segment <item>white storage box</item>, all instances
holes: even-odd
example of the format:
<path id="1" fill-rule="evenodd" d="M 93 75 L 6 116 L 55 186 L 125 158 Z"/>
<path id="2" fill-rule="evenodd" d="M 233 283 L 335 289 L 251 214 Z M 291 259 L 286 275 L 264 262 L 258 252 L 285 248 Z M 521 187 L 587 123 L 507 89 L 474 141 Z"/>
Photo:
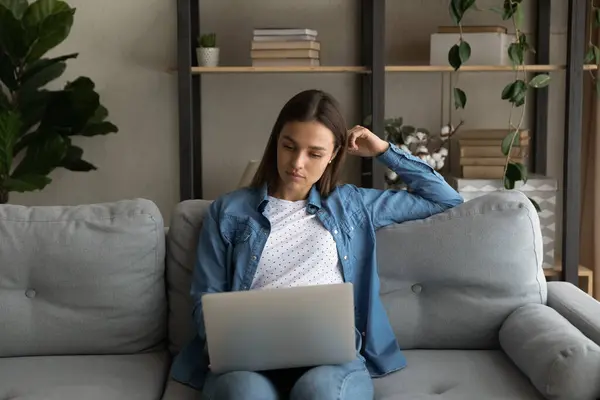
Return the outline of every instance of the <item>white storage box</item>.
<path id="1" fill-rule="evenodd" d="M 526 184 L 518 181 L 515 185 L 515 190 L 519 190 L 538 203 L 541 209 L 538 214 L 542 231 L 544 251 L 543 264 L 543 268 L 553 268 L 555 264 L 556 214 L 555 210 L 558 187 L 558 183 L 556 179 L 540 175 L 531 174 Z M 505 190 L 500 179 L 470 179 L 451 177 L 445 177 L 446 181 L 467 201 L 489 193 L 494 191 Z"/>
<path id="2" fill-rule="evenodd" d="M 508 55 L 508 48 L 514 39 L 514 35 L 498 32 L 484 32 L 482 33 L 463 33 L 463 39 L 471 46 L 471 58 L 463 65 L 512 65 Z M 460 36 L 458 33 L 434 33 L 431 35 L 430 52 L 430 64 L 449 66 L 448 53 L 452 46 L 458 43 Z"/>

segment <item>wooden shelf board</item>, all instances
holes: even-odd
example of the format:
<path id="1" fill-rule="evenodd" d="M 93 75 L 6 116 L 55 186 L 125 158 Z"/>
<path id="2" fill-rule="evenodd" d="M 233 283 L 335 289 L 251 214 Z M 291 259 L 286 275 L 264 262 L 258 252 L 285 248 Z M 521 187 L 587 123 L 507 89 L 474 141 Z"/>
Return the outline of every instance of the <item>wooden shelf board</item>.
<path id="1" fill-rule="evenodd" d="M 385 70 L 388 72 L 452 72 L 453 68 L 450 66 L 422 65 L 399 65 L 395 66 L 386 66 Z M 460 68 L 458 72 L 509 72 L 514 71 L 513 66 L 495 65 L 465 65 Z M 546 72 L 563 70 L 567 69 L 565 65 L 528 65 L 519 68 L 529 72 Z M 588 64 L 584 66 L 584 70 L 594 70 L 598 69 L 598 65 L 592 65 Z"/>
<path id="2" fill-rule="evenodd" d="M 370 73 L 368 68 L 360 66 L 287 66 L 283 67 L 275 66 L 263 67 L 241 66 L 221 66 L 217 67 L 192 67 L 191 71 L 193 74 L 216 73 L 324 73 L 328 72 L 333 73 Z M 453 68 L 449 66 L 423 65 L 390 65 L 385 67 L 385 72 L 452 72 Z M 514 71 L 513 66 L 495 65 L 468 65 L 460 68 L 459 72 L 509 72 Z M 524 70 L 528 72 L 547 72 L 565 70 L 566 65 L 525 65 Z M 598 69 L 597 65 L 588 64 L 584 66 L 584 70 L 592 71 Z"/>
<path id="3" fill-rule="evenodd" d="M 192 67 L 192 73 L 196 74 L 203 73 L 269 73 L 276 72 L 291 73 L 332 72 L 368 73 L 369 71 L 366 67 L 358 66 L 286 66 L 282 67 L 276 66 L 263 67 L 241 66 L 223 66 L 219 67 Z"/>

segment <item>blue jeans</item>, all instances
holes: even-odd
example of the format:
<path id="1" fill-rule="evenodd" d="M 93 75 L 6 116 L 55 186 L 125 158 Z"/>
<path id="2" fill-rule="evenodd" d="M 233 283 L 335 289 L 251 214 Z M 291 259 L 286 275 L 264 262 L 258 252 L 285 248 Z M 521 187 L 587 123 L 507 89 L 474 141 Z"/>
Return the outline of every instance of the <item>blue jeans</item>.
<path id="1" fill-rule="evenodd" d="M 364 364 L 359 358 L 352 362 L 340 365 L 327 365 L 310 368 L 302 368 L 261 372 L 249 372 L 245 371 L 225 373 L 220 375 L 209 373 L 204 386 L 203 392 L 207 399 L 214 400 L 276 400 L 289 398 L 291 400 L 372 400 L 374 396 L 374 389 L 371 377 Z"/>

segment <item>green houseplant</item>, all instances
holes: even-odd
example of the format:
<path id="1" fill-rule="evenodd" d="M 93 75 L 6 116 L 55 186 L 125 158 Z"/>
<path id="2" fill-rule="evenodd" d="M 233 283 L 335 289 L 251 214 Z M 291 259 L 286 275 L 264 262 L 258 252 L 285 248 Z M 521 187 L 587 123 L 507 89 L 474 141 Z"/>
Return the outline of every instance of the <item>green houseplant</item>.
<path id="1" fill-rule="evenodd" d="M 217 46 L 215 33 L 207 33 L 199 36 L 198 41 L 197 56 L 199 65 L 205 67 L 217 67 L 219 64 L 219 55 L 220 51 Z"/>
<path id="2" fill-rule="evenodd" d="M 507 49 L 508 56 L 512 63 L 514 74 L 514 79 L 506 85 L 500 95 L 501 99 L 510 103 L 511 107 L 507 125 L 508 132 L 501 144 L 501 149 L 506 159 L 503 177 L 503 185 L 506 190 L 514 189 L 517 181 L 527 182 L 528 176 L 527 166 L 512 159 L 512 149 L 519 137 L 519 132 L 523 126 L 525 114 L 525 107 L 530 89 L 534 90 L 547 86 L 550 82 L 550 76 L 546 73 L 537 73 L 532 77 L 528 79 L 525 61 L 527 53 L 535 52 L 534 48 L 527 40 L 526 34 L 522 30 L 525 17 L 524 5 L 527 1 L 521 0 L 502 0 L 499 7 L 495 7 L 490 10 L 497 13 L 503 21 L 509 21 L 514 29 L 514 40 Z M 471 11 L 482 11 L 478 6 L 475 0 L 448 0 L 448 11 L 455 25 L 459 27 L 460 33 L 457 43 L 450 48 L 448 54 L 448 61 L 454 70 L 456 76 L 462 65 L 471 58 L 471 47 L 462 35 L 462 21 L 465 14 Z M 467 94 L 454 83 L 453 88 L 454 105 L 456 109 L 465 108 L 467 101 Z M 584 62 L 589 63 L 600 64 L 600 49 L 590 41 Z M 593 15 L 589 23 L 589 30 L 594 26 L 600 26 L 600 7 L 596 6 L 594 0 L 590 0 L 590 8 Z M 597 77 L 592 74 L 592 77 L 600 91 Z M 530 199 L 539 212 L 540 207 L 534 200 Z"/>
<path id="3" fill-rule="evenodd" d="M 107 121 L 108 111 L 101 103 L 93 81 L 87 77 L 80 77 L 65 84 L 61 89 L 49 90 L 47 85 L 61 76 L 66 68 L 66 61 L 77 57 L 77 53 L 53 57 L 44 57 L 48 52 L 60 44 L 69 36 L 76 10 L 63 1 L 53 0 L 38 0 L 31 3 L 27 0 L 0 0 L 0 203 L 8 202 L 9 193 L 41 190 L 51 182 L 50 173 L 57 168 L 81 172 L 96 170 L 95 166 L 83 159 L 83 149 L 72 142 L 75 136 L 89 137 L 118 132 L 118 127 Z"/>

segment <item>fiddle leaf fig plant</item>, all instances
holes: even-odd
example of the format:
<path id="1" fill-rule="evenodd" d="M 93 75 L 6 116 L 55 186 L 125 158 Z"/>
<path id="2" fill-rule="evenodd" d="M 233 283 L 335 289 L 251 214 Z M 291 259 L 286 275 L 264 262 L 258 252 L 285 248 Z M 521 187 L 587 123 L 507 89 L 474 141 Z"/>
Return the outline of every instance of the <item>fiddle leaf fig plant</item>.
<path id="1" fill-rule="evenodd" d="M 38 0 L 31 3 L 27 0 L 0 0 L 0 203 L 6 203 L 10 192 L 25 192 L 43 189 L 51 182 L 50 173 L 57 168 L 64 168 L 71 171 L 84 172 L 95 170 L 96 166 L 83 159 L 83 149 L 75 144 L 73 139 L 77 136 L 89 137 L 118 132 L 118 128 L 107 120 L 108 111 L 101 103 L 93 81 L 87 77 L 79 77 L 65 84 L 59 89 L 48 89 L 47 85 L 61 77 L 66 69 L 66 61 L 78 57 L 77 53 L 51 57 L 46 54 L 68 38 L 73 23 L 75 11 L 66 2 L 58 0 Z"/>

